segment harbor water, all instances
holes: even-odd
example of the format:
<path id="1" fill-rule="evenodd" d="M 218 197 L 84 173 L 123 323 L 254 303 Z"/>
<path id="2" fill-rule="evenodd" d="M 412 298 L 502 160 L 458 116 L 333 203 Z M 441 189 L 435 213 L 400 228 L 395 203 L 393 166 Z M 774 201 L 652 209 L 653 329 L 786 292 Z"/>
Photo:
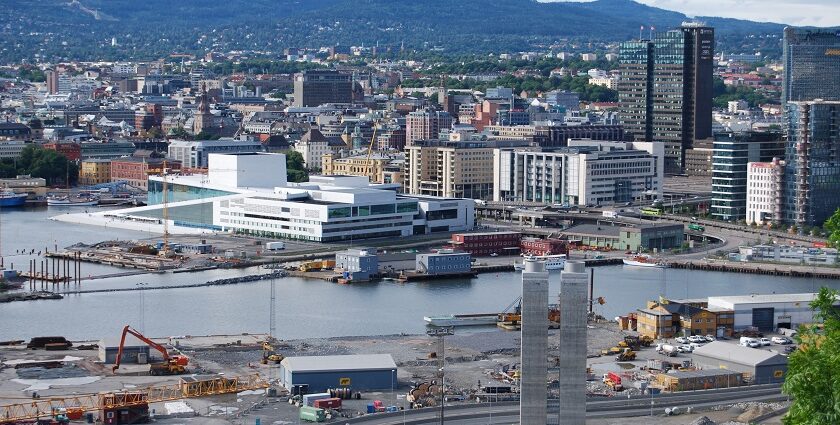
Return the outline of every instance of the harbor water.
<path id="1" fill-rule="evenodd" d="M 124 324 L 130 324 L 153 336 L 261 333 L 269 331 L 270 284 L 277 285 L 277 336 L 283 339 L 409 333 L 422 333 L 425 329 L 423 315 L 499 312 L 520 295 L 520 278 L 517 272 L 482 274 L 475 278 L 403 283 L 389 281 L 349 285 L 340 285 L 326 281 L 289 277 L 233 285 L 153 290 L 155 286 L 188 285 L 222 278 L 266 272 L 257 268 L 238 270 L 211 270 L 193 273 L 148 274 L 83 281 L 80 289 L 134 288 L 140 285 L 151 289 L 139 291 L 69 294 L 64 299 L 0 304 L 0 340 L 59 334 L 74 339 L 96 339 L 116 336 Z M 670 298 L 698 298 L 717 295 L 812 292 L 824 285 L 840 289 L 840 281 L 669 269 L 648 269 L 620 266 L 596 267 L 594 277 L 595 297 L 604 297 L 606 304 L 595 307 L 596 312 L 609 318 L 643 307 L 646 300 L 656 299 L 661 295 Z M 4 210 L 2 214 L 2 250 L 8 262 L 26 264 L 27 256 L 15 256 L 15 250 L 59 244 L 59 248 L 78 242 L 95 242 L 108 239 L 134 239 L 155 236 L 144 233 L 65 224 L 48 220 L 51 212 L 44 210 Z M 119 273 L 126 270 L 108 266 L 83 264 L 83 274 Z M 550 302 L 555 302 L 560 287 L 558 273 L 551 273 Z"/>

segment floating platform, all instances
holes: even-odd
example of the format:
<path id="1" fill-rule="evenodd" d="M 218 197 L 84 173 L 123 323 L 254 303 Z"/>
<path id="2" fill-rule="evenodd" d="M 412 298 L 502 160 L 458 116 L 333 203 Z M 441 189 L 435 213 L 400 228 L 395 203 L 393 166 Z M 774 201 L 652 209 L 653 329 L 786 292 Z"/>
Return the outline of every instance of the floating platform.
<path id="1" fill-rule="evenodd" d="M 712 262 L 702 261 L 698 262 L 690 261 L 671 261 L 667 263 L 670 268 L 696 270 L 725 272 L 794 277 L 829 279 L 840 279 L 840 269 L 834 268 L 823 268 L 810 266 L 796 265 L 788 265 L 773 263 L 754 263 Z"/>
<path id="2" fill-rule="evenodd" d="M 424 319 L 427 325 L 442 327 L 447 326 L 453 326 L 457 327 L 462 326 L 481 326 L 492 325 L 496 323 L 498 319 L 498 313 L 481 313 L 477 314 L 461 314 L 451 315 L 425 316 Z"/>
<path id="3" fill-rule="evenodd" d="M 415 281 L 432 280 L 438 280 L 458 278 L 465 278 L 463 277 L 472 278 L 474 277 L 480 272 L 473 270 L 469 272 L 450 273 L 430 274 L 414 272 L 406 272 L 400 275 L 398 279 L 401 282 Z M 512 271 L 512 266 L 508 266 Z"/>

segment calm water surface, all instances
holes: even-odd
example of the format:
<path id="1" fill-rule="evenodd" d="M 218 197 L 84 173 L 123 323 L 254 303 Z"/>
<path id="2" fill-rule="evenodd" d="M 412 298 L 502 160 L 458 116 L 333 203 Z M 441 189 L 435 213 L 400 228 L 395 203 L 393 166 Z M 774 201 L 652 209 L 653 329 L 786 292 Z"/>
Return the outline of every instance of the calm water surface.
<path id="1" fill-rule="evenodd" d="M 269 327 L 270 280 L 230 286 L 69 295 L 63 300 L 0 304 L 0 340 L 46 335 L 61 335 L 76 339 L 94 339 L 116 336 L 124 324 L 131 324 L 154 336 L 221 334 L 249 332 L 267 332 Z M 519 273 L 482 274 L 477 278 L 403 284 L 392 282 L 340 285 L 323 281 L 288 277 L 276 280 L 278 336 L 282 339 L 424 332 L 423 316 L 435 314 L 499 312 L 520 294 Z M 823 285 L 840 289 L 840 281 L 776 277 L 669 269 L 645 269 L 610 266 L 595 269 L 595 296 L 604 296 L 606 304 L 595 308 L 599 313 L 610 318 L 644 306 L 645 301 L 663 295 L 670 298 L 695 298 L 713 295 L 738 295 L 754 293 L 790 293 L 814 291 Z M 51 213 L 44 210 L 2 211 L 2 250 L 7 262 L 26 264 L 26 256 L 7 256 L 20 247 L 42 249 L 47 244 L 58 244 L 59 248 L 78 242 L 95 242 L 106 239 L 135 239 L 153 236 L 146 233 L 68 225 L 47 220 Z M 218 278 L 257 273 L 262 270 L 253 269 L 175 274 L 150 274 L 82 282 L 82 289 L 133 287 L 141 282 L 153 286 L 199 283 Z M 83 264 L 83 274 L 103 274 L 126 270 L 105 266 Z M 551 273 L 551 302 L 555 302 L 559 287 L 559 273 Z"/>

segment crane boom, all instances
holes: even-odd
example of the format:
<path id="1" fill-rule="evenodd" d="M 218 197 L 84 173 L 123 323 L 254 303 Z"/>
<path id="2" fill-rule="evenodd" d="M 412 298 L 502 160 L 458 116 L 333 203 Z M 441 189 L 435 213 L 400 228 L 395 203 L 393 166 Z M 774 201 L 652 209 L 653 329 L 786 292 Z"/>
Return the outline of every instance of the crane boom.
<path id="1" fill-rule="evenodd" d="M 373 133 L 371 139 L 368 150 L 367 156 L 366 167 L 367 167 L 366 172 L 366 176 L 369 177 L 370 182 L 373 183 L 374 178 L 373 173 L 372 155 L 374 142 L 375 142 L 377 129 L 376 123 L 374 123 Z"/>
<path id="2" fill-rule="evenodd" d="M 163 362 L 168 364 L 173 361 L 177 364 L 183 366 L 187 364 L 188 360 L 185 356 L 180 356 L 170 357 L 167 349 L 161 345 L 144 336 L 138 331 L 134 329 L 127 324 L 123 329 L 121 336 L 115 363 L 111 370 L 115 372 L 120 366 L 122 358 L 125 341 L 127 334 L 131 334 L 140 340 L 161 353 L 163 357 Z"/>

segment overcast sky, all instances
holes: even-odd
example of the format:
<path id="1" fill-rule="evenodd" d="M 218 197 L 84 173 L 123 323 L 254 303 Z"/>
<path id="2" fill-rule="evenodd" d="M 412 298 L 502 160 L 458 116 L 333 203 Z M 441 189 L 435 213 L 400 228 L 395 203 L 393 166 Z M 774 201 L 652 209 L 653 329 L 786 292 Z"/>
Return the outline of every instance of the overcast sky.
<path id="1" fill-rule="evenodd" d="M 795 25 L 830 26 L 840 26 L 840 0 L 635 0 L 641 3 L 669 10 L 679 11 L 690 16 L 717 16 L 744 19 L 755 21 L 767 21 Z M 565 0 L 540 0 L 544 1 L 567 1 Z"/>

